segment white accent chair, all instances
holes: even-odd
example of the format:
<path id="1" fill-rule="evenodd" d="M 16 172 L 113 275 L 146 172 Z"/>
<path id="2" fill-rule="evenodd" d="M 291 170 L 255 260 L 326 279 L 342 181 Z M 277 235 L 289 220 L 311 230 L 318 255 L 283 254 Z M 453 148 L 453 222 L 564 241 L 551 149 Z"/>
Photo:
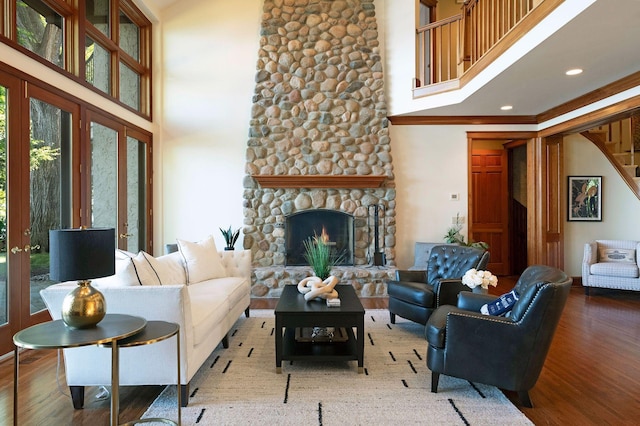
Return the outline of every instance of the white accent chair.
<path id="1" fill-rule="evenodd" d="M 588 295 L 591 287 L 640 291 L 640 259 L 638 255 L 640 251 L 640 241 L 624 240 L 595 240 L 585 244 L 582 268 L 582 284 L 585 289 L 585 294 Z"/>

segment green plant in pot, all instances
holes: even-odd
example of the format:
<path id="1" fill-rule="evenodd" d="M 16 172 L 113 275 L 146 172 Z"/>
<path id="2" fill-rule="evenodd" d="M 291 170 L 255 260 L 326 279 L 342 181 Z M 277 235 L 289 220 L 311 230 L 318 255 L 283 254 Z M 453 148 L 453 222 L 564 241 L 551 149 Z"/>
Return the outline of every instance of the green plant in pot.
<path id="1" fill-rule="evenodd" d="M 335 265 L 341 261 L 342 257 L 336 254 L 330 245 L 329 245 L 321 238 L 316 236 L 314 237 L 310 237 L 303 242 L 305 250 L 304 257 L 313 270 L 314 274 L 323 281 L 331 275 L 331 271 Z"/>
<path id="2" fill-rule="evenodd" d="M 477 242 L 472 241 L 466 242 L 463 235 L 459 232 L 462 230 L 462 225 L 460 224 L 459 213 L 456 216 L 456 223 L 448 229 L 444 237 L 445 242 L 451 244 L 457 244 L 463 246 L 467 246 L 481 249 L 488 250 L 489 244 L 483 241 Z"/>
<path id="3" fill-rule="evenodd" d="M 230 225 L 229 228 L 225 230 L 226 229 L 219 228 L 224 238 L 226 243 L 225 250 L 234 250 L 234 247 L 237 240 L 239 236 L 240 229 L 233 231 Z"/>

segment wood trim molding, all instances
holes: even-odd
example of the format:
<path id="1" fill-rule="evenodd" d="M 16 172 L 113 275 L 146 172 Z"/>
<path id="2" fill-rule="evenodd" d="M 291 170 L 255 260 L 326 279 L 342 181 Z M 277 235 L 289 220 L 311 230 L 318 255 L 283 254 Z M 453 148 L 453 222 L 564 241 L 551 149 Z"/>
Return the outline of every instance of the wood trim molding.
<path id="1" fill-rule="evenodd" d="M 640 96 L 636 96 L 598 110 L 587 113 L 570 120 L 565 121 L 556 125 L 539 131 L 540 137 L 545 137 L 562 133 L 577 133 L 602 124 L 620 119 L 626 116 L 630 116 L 633 111 L 640 108 Z"/>
<path id="2" fill-rule="evenodd" d="M 392 124 L 397 125 L 476 125 L 499 124 L 538 124 L 535 116 L 391 116 L 388 117 Z"/>
<path id="3" fill-rule="evenodd" d="M 629 89 L 640 86 L 640 71 L 609 84 L 565 103 L 557 106 L 537 115 L 536 118 L 538 123 L 544 122 L 576 110 L 580 108 L 615 95 Z"/>
<path id="4" fill-rule="evenodd" d="M 388 176 L 380 175 L 253 175 L 252 177 L 264 188 L 337 188 L 335 189 L 346 188 L 350 189 L 357 188 L 379 188 Z"/>

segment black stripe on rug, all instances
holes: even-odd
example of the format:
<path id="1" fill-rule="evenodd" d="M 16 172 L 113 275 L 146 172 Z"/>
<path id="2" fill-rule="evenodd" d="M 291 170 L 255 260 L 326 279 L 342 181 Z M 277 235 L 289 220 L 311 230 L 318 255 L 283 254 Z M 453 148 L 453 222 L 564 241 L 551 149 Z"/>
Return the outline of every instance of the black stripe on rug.
<path id="1" fill-rule="evenodd" d="M 285 391 L 284 400 L 283 402 L 285 405 L 288 401 L 288 395 L 290 384 L 291 377 L 291 373 L 290 372 L 287 376 L 287 381 Z"/>
<path id="2" fill-rule="evenodd" d="M 220 358 L 219 354 L 218 356 L 215 357 L 209 368 L 213 368 L 216 363 L 217 363 Z"/>
<path id="3" fill-rule="evenodd" d="M 199 389 L 200 388 L 195 388 L 191 394 L 188 396 L 191 398 L 193 398 L 197 393 Z"/>
<path id="4" fill-rule="evenodd" d="M 232 360 L 229 360 L 226 365 L 222 372 L 223 374 L 226 373 L 230 366 L 232 362 Z"/>
<path id="5" fill-rule="evenodd" d="M 322 412 L 322 402 L 319 402 L 318 405 L 318 422 L 319 426 L 321 426 L 323 425 Z"/>
<path id="6" fill-rule="evenodd" d="M 196 420 L 196 423 L 199 423 L 202 419 L 204 415 L 206 409 L 204 407 L 200 412 Z"/>
<path id="7" fill-rule="evenodd" d="M 372 336 L 371 333 L 367 333 L 369 338 L 370 344 L 373 346 L 375 346 L 375 344 Z"/>
<path id="8" fill-rule="evenodd" d="M 454 399 L 448 399 L 449 403 L 450 403 L 454 410 L 458 415 L 465 425 L 469 426 L 470 424 L 467 420 L 462 413 L 455 404 L 453 400 Z"/>
<path id="9" fill-rule="evenodd" d="M 394 362 L 396 362 L 396 358 L 395 357 L 391 351 L 388 352 L 391 358 Z"/>
<path id="10" fill-rule="evenodd" d="M 261 327 L 259 328 L 264 328 L 266 323 L 266 321 L 263 321 Z"/>
<path id="11" fill-rule="evenodd" d="M 414 347 L 413 351 L 416 356 L 419 360 L 422 360 L 423 359 L 417 350 Z"/>
<path id="12" fill-rule="evenodd" d="M 473 383 L 469 381 L 469 385 L 481 396 L 481 398 L 485 399 L 486 397 L 480 389 Z"/>
<path id="13" fill-rule="evenodd" d="M 412 360 L 407 360 L 407 362 L 414 373 L 414 374 L 418 374 L 418 372 L 411 361 Z"/>
<path id="14" fill-rule="evenodd" d="M 254 349 L 255 348 L 251 348 L 249 352 L 248 353 L 247 358 L 250 358 Z"/>

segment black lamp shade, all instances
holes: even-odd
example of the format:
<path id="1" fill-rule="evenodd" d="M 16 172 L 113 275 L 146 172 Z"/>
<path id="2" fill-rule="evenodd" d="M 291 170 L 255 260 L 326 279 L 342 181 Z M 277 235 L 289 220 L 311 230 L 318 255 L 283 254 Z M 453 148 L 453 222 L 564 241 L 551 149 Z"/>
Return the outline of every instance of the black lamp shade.
<path id="1" fill-rule="evenodd" d="M 85 280 L 113 275 L 115 271 L 115 230 L 111 228 L 89 228 L 87 229 L 72 229 L 50 230 L 49 234 L 50 240 L 50 276 L 52 280 L 60 281 Z"/>

